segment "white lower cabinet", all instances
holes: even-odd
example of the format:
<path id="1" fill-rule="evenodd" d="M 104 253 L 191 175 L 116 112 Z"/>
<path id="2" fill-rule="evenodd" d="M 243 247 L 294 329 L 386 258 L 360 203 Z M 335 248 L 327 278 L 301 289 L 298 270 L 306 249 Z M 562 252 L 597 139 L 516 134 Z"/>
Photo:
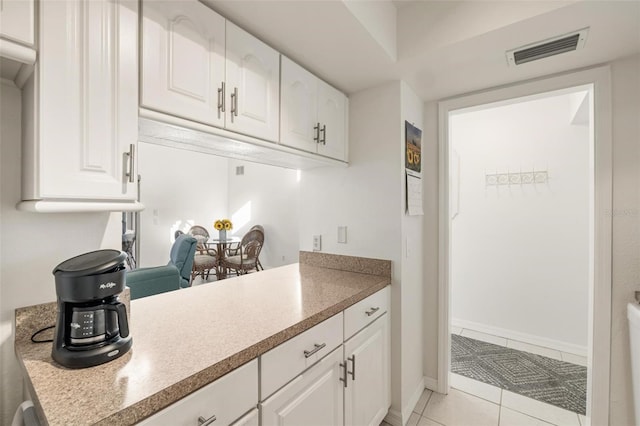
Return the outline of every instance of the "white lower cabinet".
<path id="1" fill-rule="evenodd" d="M 389 288 L 387 287 L 348 308 L 343 312 L 321 323 L 266 353 L 261 358 L 261 426 L 312 425 L 378 426 L 386 415 L 390 406 L 390 361 Z M 315 362 L 308 364 L 301 363 L 303 352 L 305 357 L 310 358 L 312 353 L 320 355 Z M 320 352 L 326 348 L 331 348 L 326 353 Z M 337 327 L 339 320 L 342 328 Z"/>
<path id="2" fill-rule="evenodd" d="M 257 426 L 258 380 L 258 367 L 257 358 L 186 397 L 141 422 L 140 425 L 148 426 L 157 425 L 188 426 L 210 424 L 220 425 Z"/>
<path id="3" fill-rule="evenodd" d="M 347 385 L 345 389 L 345 425 L 369 425 L 378 426 L 387 414 L 390 404 L 390 350 L 388 314 L 384 314 L 363 330 L 344 344 L 344 354 L 347 364 Z"/>
<path id="4" fill-rule="evenodd" d="M 259 426 L 259 412 L 258 408 L 254 408 L 248 413 L 244 416 L 233 423 L 229 426 Z"/>
<path id="5" fill-rule="evenodd" d="M 281 426 L 325 426 L 330 425 L 339 426 L 344 424 L 343 409 L 343 381 L 344 373 L 342 348 L 338 348 L 313 367 L 297 377 L 293 381 L 277 392 L 261 404 L 262 426 L 276 425 Z"/>

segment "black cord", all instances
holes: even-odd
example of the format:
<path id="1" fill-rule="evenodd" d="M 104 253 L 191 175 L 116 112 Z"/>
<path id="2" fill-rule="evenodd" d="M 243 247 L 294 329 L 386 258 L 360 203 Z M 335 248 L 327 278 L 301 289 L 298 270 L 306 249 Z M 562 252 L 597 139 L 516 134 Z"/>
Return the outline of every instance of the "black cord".
<path id="1" fill-rule="evenodd" d="M 46 327 L 39 330 L 34 333 L 31 337 L 31 341 L 34 343 L 44 343 L 53 342 L 53 339 L 41 340 L 36 340 L 35 337 L 41 333 L 47 330 L 51 329 L 55 327 L 55 325 L 51 325 L 51 326 Z"/>

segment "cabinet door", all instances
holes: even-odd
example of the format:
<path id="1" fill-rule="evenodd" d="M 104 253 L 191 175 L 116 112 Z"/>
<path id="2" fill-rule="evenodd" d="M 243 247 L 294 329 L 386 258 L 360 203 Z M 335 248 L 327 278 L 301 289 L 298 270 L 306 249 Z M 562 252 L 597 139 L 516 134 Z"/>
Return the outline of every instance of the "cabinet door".
<path id="1" fill-rule="evenodd" d="M 247 414 L 235 422 L 230 425 L 232 426 L 259 426 L 259 413 L 257 408 L 254 408 Z"/>
<path id="2" fill-rule="evenodd" d="M 228 105 L 227 110 L 226 129 L 271 141 L 279 141 L 279 53 L 259 40 L 230 22 L 226 22 L 226 86 Z"/>
<path id="3" fill-rule="evenodd" d="M 30 46 L 34 45 L 34 0 L 0 0 L 0 36 L 26 44 Z"/>
<path id="4" fill-rule="evenodd" d="M 342 93 L 324 82 L 319 81 L 318 94 L 319 99 L 318 112 L 318 121 L 321 125 L 320 142 L 318 145 L 318 153 L 322 155 L 340 160 L 346 160 L 346 96 Z"/>
<path id="5" fill-rule="evenodd" d="M 225 63 L 225 19 L 207 7 L 194 0 L 168 2 L 145 0 L 142 4 L 143 21 L 142 36 L 142 79 L 141 102 L 144 107 L 203 123 L 223 127 L 224 121 L 222 85 L 224 81 Z"/>
<path id="6" fill-rule="evenodd" d="M 343 382 L 339 380 L 343 375 L 343 370 L 340 366 L 342 359 L 342 348 L 338 348 L 313 367 L 294 379 L 294 380 L 261 404 L 262 426 L 324 426 L 329 425 L 338 426 L 343 425 Z"/>
<path id="7" fill-rule="evenodd" d="M 128 180 L 125 174 L 131 171 L 135 157 L 126 155 L 131 145 L 136 146 L 138 135 L 138 2 L 134 0 L 91 0 L 40 1 L 40 42 L 39 59 L 36 71 L 39 83 L 35 89 L 37 103 L 36 116 L 39 121 L 35 127 L 37 131 L 36 179 L 38 183 L 37 193 L 43 198 L 136 200 L 136 183 Z"/>
<path id="8" fill-rule="evenodd" d="M 344 344 L 344 347 L 348 369 L 348 385 L 345 389 L 345 425 L 365 425 L 378 426 L 387 414 L 390 405 L 389 340 L 388 314 L 385 314 Z"/>
<path id="9" fill-rule="evenodd" d="M 317 119 L 318 105 L 318 79 L 312 74 L 287 58 L 283 56 L 281 64 L 281 136 L 280 143 L 292 147 L 315 153 L 318 145 L 318 123 Z"/>

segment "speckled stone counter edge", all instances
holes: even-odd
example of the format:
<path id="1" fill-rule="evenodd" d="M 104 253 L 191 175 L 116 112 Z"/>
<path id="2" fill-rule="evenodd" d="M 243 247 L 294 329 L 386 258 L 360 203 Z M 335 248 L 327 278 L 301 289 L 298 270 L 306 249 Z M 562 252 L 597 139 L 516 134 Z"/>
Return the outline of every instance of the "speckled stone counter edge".
<path id="1" fill-rule="evenodd" d="M 391 278 L 391 268 L 392 262 L 389 260 L 376 259 L 315 252 L 299 251 L 299 263 L 306 264 L 319 267 L 380 276 Z"/>
<path id="2" fill-rule="evenodd" d="M 389 285 L 391 281 L 391 261 L 320 253 L 300 252 L 300 262 L 314 266 L 380 276 L 381 280 L 376 284 L 340 302 L 213 365 L 149 397 L 98 421 L 96 425 L 132 425 L 167 407 L 197 390 L 303 332 Z M 16 309 L 16 353 L 20 359 L 18 351 L 20 345 L 31 344 L 29 339 L 33 332 L 56 322 L 56 302 Z M 120 296 L 129 309 L 129 289 Z M 39 412 L 40 417 L 44 420 L 44 414 Z M 29 389 L 33 392 L 29 381 Z M 34 402 L 38 401 L 34 394 Z"/>
<path id="3" fill-rule="evenodd" d="M 96 425 L 104 426 L 121 425 L 133 425 L 165 408 L 250 361 L 265 353 L 295 336 L 305 331 L 374 293 L 386 287 L 390 282 L 385 279 L 365 290 L 334 305 L 329 308 L 266 339 L 175 384 L 147 398 L 97 422 Z"/>

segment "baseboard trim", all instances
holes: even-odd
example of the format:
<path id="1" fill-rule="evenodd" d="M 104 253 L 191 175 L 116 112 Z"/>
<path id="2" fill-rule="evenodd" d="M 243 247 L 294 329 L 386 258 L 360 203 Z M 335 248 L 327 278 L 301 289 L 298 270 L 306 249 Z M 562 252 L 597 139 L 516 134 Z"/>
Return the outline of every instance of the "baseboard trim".
<path id="1" fill-rule="evenodd" d="M 385 422 L 388 423 L 393 426 L 404 426 L 402 422 L 402 414 L 398 411 L 394 409 L 389 409 L 388 413 L 387 414 L 384 419 Z"/>
<path id="2" fill-rule="evenodd" d="M 438 386 L 438 381 L 439 380 L 428 377 L 423 377 L 425 388 L 431 390 L 435 392 L 437 392 Z"/>
<path id="3" fill-rule="evenodd" d="M 587 347 L 555 340 L 520 332 L 471 321 L 452 318 L 451 325 L 454 327 L 468 329 L 526 343 L 549 348 L 564 352 L 582 356 L 587 356 Z"/>

